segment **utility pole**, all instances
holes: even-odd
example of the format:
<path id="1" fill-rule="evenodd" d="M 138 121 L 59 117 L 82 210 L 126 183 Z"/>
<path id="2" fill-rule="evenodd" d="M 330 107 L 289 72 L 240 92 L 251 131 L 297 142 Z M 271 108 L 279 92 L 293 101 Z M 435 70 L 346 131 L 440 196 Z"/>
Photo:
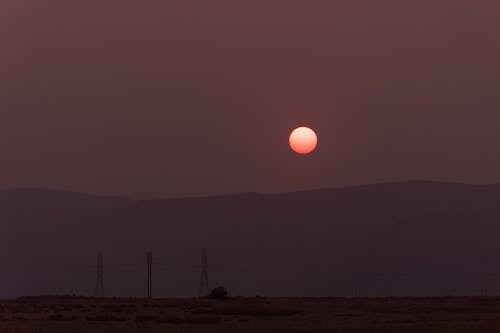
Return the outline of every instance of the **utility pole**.
<path id="1" fill-rule="evenodd" d="M 202 270 L 199 289 L 198 296 L 200 297 L 207 296 L 210 292 L 208 278 L 208 260 L 207 249 L 203 247 L 202 252 Z"/>
<path id="2" fill-rule="evenodd" d="M 96 285 L 94 291 L 94 297 L 105 297 L 105 292 L 103 278 L 103 269 L 102 256 L 102 252 L 99 252 L 97 256 L 97 276 Z"/>
<path id="3" fill-rule="evenodd" d="M 148 299 L 152 299 L 152 253 L 148 251 L 147 256 L 148 275 L 147 287 Z"/>

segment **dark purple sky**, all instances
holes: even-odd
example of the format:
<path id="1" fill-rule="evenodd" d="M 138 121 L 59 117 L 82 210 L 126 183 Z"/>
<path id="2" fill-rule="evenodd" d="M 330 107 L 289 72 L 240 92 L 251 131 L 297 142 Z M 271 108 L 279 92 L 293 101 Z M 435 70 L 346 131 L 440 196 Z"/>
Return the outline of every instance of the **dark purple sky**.
<path id="1" fill-rule="evenodd" d="M 250 191 L 273 192 L 342 185 L 412 179 L 447 180 L 479 183 L 500 182 L 500 6 L 494 1 L 449 0 L 443 1 L 360 0 L 154 1 L 120 0 L 3 0 L 0 4 L 0 187 L 46 187 L 149 198 Z M 315 127 L 320 137 L 320 149 L 306 158 L 294 155 L 286 145 L 290 129 L 303 124 Z"/>

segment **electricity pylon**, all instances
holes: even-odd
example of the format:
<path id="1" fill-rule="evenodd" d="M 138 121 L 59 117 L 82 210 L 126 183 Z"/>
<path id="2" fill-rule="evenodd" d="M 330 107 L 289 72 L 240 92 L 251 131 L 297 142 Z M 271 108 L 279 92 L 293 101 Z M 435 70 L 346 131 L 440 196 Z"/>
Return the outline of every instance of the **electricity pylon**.
<path id="1" fill-rule="evenodd" d="M 97 297 L 105 297 L 105 292 L 103 278 L 103 271 L 102 254 L 100 251 L 97 256 L 97 276 L 96 285 L 94 291 L 94 296 Z"/>
<path id="2" fill-rule="evenodd" d="M 152 253 L 150 252 L 147 253 L 147 258 L 148 274 L 147 289 L 148 299 L 151 299 L 152 297 Z"/>
<path id="3" fill-rule="evenodd" d="M 203 247 L 202 254 L 202 270 L 199 289 L 198 296 L 200 297 L 207 296 L 210 292 L 208 278 L 208 262 L 207 249 Z"/>

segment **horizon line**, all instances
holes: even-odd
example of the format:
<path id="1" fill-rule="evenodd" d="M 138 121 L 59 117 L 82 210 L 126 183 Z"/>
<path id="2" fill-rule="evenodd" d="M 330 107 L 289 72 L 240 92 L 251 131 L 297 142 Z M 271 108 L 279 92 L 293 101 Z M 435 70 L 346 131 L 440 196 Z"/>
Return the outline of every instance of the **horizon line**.
<path id="1" fill-rule="evenodd" d="M 167 197 L 162 197 L 140 198 L 131 196 L 112 194 L 104 194 L 60 188 L 44 187 L 12 187 L 0 188 L 0 193 L 21 191 L 62 193 L 87 196 L 92 197 L 111 198 L 135 201 L 158 201 L 196 199 L 204 199 L 254 195 L 257 196 L 273 196 L 304 193 L 309 192 L 363 188 L 387 185 L 420 184 L 431 184 L 454 185 L 481 187 L 486 187 L 499 186 L 500 182 L 484 183 L 472 183 L 457 181 L 425 180 L 411 179 L 409 180 L 362 183 L 350 185 L 336 185 L 297 190 L 274 192 L 264 192 L 250 191 L 232 192 L 217 194 L 210 194 L 204 195 L 198 194 Z"/>

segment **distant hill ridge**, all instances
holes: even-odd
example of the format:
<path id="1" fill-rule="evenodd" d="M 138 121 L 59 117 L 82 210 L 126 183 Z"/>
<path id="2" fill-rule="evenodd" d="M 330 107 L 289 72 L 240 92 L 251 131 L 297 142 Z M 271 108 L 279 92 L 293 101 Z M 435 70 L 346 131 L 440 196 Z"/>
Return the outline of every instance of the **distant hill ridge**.
<path id="1" fill-rule="evenodd" d="M 0 195 L 11 195 L 15 196 L 26 195 L 53 195 L 58 197 L 65 196 L 69 196 L 75 198 L 108 198 L 128 200 L 141 201 L 181 200 L 196 199 L 222 198 L 235 196 L 239 197 L 254 196 L 263 196 L 290 195 L 308 193 L 315 193 L 336 191 L 349 190 L 362 190 L 386 188 L 397 188 L 402 189 L 410 187 L 426 187 L 430 186 L 451 188 L 454 187 L 482 189 L 496 188 L 500 188 L 500 183 L 482 184 L 474 184 L 458 182 L 429 181 L 423 180 L 410 180 L 408 181 L 371 183 L 347 186 L 328 187 L 304 190 L 300 190 L 287 192 L 274 192 L 270 193 L 258 192 L 240 192 L 202 196 L 201 195 L 164 198 L 132 199 L 126 196 L 107 194 L 95 194 L 88 192 L 83 192 L 59 189 L 47 188 L 30 187 L 10 188 L 0 189 Z"/>
<path id="2" fill-rule="evenodd" d="M 0 190 L 0 262 L 3 272 L 0 281 L 0 297 L 46 294 L 91 294 L 95 277 L 94 262 L 97 251 L 103 251 L 106 289 L 109 295 L 126 296 L 144 295 L 145 251 L 153 251 L 155 264 L 155 294 L 159 296 L 195 296 L 199 275 L 201 246 L 209 248 L 209 274 L 211 282 L 224 285 L 234 294 L 284 296 L 350 296 L 431 295 L 500 293 L 500 285 L 493 276 L 500 276 L 500 267 L 497 263 L 500 252 L 500 184 L 482 185 L 421 181 L 409 181 L 271 194 L 245 193 L 206 197 L 142 200 L 41 189 L 16 189 Z"/>

